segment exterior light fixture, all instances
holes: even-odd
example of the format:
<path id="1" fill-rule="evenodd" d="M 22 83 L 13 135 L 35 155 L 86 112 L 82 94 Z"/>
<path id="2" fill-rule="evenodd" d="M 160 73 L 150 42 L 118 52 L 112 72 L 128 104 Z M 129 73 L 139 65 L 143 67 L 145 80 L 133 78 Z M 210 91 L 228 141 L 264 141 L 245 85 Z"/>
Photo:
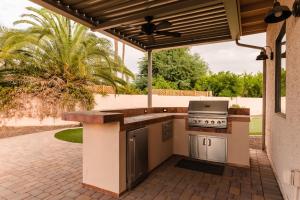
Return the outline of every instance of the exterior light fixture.
<path id="1" fill-rule="evenodd" d="M 267 23 L 275 23 L 283 21 L 292 15 L 292 13 L 288 7 L 280 5 L 280 3 L 276 0 L 275 1 L 273 7 L 267 14 L 264 20 Z"/>
<path id="2" fill-rule="evenodd" d="M 268 57 L 264 50 L 262 50 L 258 56 L 257 55 L 256 60 L 267 60 L 268 58 Z"/>
<path id="3" fill-rule="evenodd" d="M 300 17 L 300 0 L 295 0 L 295 1 L 293 5 L 293 11 L 292 12 L 295 17 Z"/>
<path id="4" fill-rule="evenodd" d="M 291 16 L 292 14 L 296 17 L 299 17 L 300 15 L 300 0 L 295 0 L 294 4 L 293 5 L 293 11 L 291 11 L 287 6 L 279 4 L 278 0 L 275 0 L 274 3 L 273 7 L 267 14 L 264 20 L 267 23 L 277 23 L 285 20 Z"/>

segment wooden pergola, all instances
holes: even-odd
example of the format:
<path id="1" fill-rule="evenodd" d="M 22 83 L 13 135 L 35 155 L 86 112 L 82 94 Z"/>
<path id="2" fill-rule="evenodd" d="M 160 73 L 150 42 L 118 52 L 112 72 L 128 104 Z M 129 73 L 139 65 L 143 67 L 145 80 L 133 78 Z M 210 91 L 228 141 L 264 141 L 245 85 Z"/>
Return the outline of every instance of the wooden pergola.
<path id="1" fill-rule="evenodd" d="M 46 8 L 82 24 L 88 27 L 93 31 L 97 31 L 110 37 L 121 41 L 139 50 L 148 52 L 148 107 L 152 107 L 152 50 L 170 48 L 236 40 L 238 45 L 250 48 L 260 49 L 265 51 L 265 47 L 260 47 L 238 43 L 240 36 L 266 32 L 267 25 L 264 21 L 265 14 L 273 7 L 273 0 L 30 0 Z M 146 34 L 141 35 L 141 25 L 145 24 L 145 16 L 153 16 L 153 23 L 157 24 L 165 20 L 171 22 L 172 26 L 164 28 L 161 31 L 177 32 L 181 34 L 181 37 L 173 37 L 165 35 L 153 35 L 151 41 Z M 263 135 L 265 135 L 266 92 L 266 59 L 263 63 L 264 82 L 263 109 Z M 264 150 L 264 140 L 262 146 Z"/>
<path id="2" fill-rule="evenodd" d="M 46 8 L 69 18 L 90 28 L 91 30 L 100 32 L 112 38 L 120 40 L 129 45 L 142 51 L 148 51 L 148 106 L 152 108 L 152 50 L 177 47 L 237 40 L 243 35 L 265 32 L 267 26 L 264 21 L 265 13 L 272 8 L 273 0 L 31 0 L 34 2 Z M 141 25 L 145 24 L 145 16 L 153 16 L 153 23 L 159 23 L 166 20 L 172 23 L 172 26 L 164 28 L 161 31 L 177 32 L 181 34 L 181 37 L 173 37 L 165 35 L 153 35 L 151 41 L 146 34 L 141 35 Z"/>
<path id="3" fill-rule="evenodd" d="M 266 12 L 273 6 L 273 0 L 31 0 L 42 6 L 65 16 L 90 28 L 91 30 L 100 32 L 113 38 L 117 38 L 127 44 L 143 51 L 183 46 L 234 40 L 239 39 L 240 36 L 263 32 L 266 32 L 266 25 L 263 20 Z M 141 25 L 145 23 L 144 16 L 154 16 L 153 22 L 158 23 L 166 20 L 172 23 L 172 26 L 162 30 L 181 33 L 181 38 L 159 35 L 154 35 L 154 41 L 149 41 L 146 35 L 139 35 Z"/>

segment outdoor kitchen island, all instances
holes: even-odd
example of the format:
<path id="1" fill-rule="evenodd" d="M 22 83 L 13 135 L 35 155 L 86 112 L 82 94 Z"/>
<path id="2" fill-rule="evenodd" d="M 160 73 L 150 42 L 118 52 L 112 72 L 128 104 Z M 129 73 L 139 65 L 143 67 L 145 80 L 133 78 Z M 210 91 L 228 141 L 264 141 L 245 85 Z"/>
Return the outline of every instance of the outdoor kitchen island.
<path id="1" fill-rule="evenodd" d="M 225 138 L 227 142 L 226 151 L 226 164 L 244 167 L 249 167 L 249 145 L 248 138 L 250 117 L 249 114 L 249 109 L 229 109 L 227 120 L 228 126 L 226 129 L 207 128 L 193 128 L 188 126 L 187 111 L 186 107 L 168 107 L 164 108 L 147 108 L 129 109 L 100 112 L 96 111 L 76 112 L 64 113 L 63 119 L 70 121 L 80 121 L 83 125 L 83 185 L 114 196 L 119 196 L 128 189 L 127 160 L 128 155 L 126 155 L 128 149 L 126 133 L 146 127 L 147 129 L 147 154 L 145 162 L 147 163 L 147 173 L 153 170 L 173 155 L 177 155 L 185 157 L 190 156 L 189 139 L 189 135 L 214 136 Z M 172 125 L 171 133 L 165 130 Z M 137 161 L 145 159 L 143 158 Z"/>

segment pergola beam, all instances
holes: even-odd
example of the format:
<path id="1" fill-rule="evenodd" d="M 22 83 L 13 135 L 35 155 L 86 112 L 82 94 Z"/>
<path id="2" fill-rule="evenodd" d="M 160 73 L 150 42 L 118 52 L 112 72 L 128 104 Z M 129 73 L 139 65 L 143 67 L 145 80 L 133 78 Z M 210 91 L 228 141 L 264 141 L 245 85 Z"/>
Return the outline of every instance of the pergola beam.
<path id="1" fill-rule="evenodd" d="M 149 15 L 154 16 L 160 15 L 161 16 L 165 16 L 187 11 L 194 9 L 195 9 L 220 3 L 220 0 L 214 0 L 210 1 L 204 0 L 184 0 L 186 1 L 181 1 L 165 5 L 160 6 L 152 9 L 149 9 L 129 15 L 125 17 L 117 18 L 111 21 L 108 21 L 101 23 L 94 28 L 94 30 L 103 30 L 113 28 L 125 23 L 128 24 L 137 22 L 144 18 L 144 17 Z"/>
<path id="2" fill-rule="evenodd" d="M 62 15 L 79 23 L 90 28 L 91 28 L 94 26 L 93 21 L 92 21 L 86 16 L 82 15 L 79 13 L 77 13 L 73 10 L 60 3 L 55 2 L 57 1 L 49 0 L 30 0 L 33 2 L 41 6 L 59 14 Z"/>
<path id="3" fill-rule="evenodd" d="M 228 22 L 231 34 L 232 40 L 239 39 L 239 38 L 241 34 L 241 19 L 239 13 L 240 13 L 239 10 L 240 6 L 239 5 L 239 1 L 237 0 L 224 0 L 224 6 L 226 11 L 227 17 Z"/>

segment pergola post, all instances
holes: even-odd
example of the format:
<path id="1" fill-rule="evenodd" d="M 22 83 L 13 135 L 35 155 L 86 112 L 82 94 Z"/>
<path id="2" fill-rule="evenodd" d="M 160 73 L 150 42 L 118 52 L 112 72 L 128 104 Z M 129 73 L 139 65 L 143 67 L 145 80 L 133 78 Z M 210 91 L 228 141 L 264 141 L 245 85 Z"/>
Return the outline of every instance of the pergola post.
<path id="1" fill-rule="evenodd" d="M 267 73 L 266 68 L 266 60 L 264 60 L 263 63 L 263 109 L 262 126 L 262 150 L 265 150 L 266 144 L 266 97 L 267 99 L 266 92 L 266 78 L 267 74 L 265 73 Z"/>
<path id="2" fill-rule="evenodd" d="M 262 111 L 263 111 L 262 115 L 262 150 L 265 150 L 266 143 L 265 139 L 266 140 L 266 105 L 266 76 L 267 78 L 266 70 L 266 60 L 263 60 L 263 94 Z M 236 44 L 239 46 L 248 48 L 257 49 L 265 52 L 266 54 L 266 49 L 263 47 L 256 46 L 247 44 L 239 43 L 238 39 L 237 41 L 236 39 Z"/>
<path id="3" fill-rule="evenodd" d="M 147 85 L 148 93 L 148 108 L 151 108 L 152 106 L 152 50 L 149 50 L 148 53 L 148 81 Z"/>

